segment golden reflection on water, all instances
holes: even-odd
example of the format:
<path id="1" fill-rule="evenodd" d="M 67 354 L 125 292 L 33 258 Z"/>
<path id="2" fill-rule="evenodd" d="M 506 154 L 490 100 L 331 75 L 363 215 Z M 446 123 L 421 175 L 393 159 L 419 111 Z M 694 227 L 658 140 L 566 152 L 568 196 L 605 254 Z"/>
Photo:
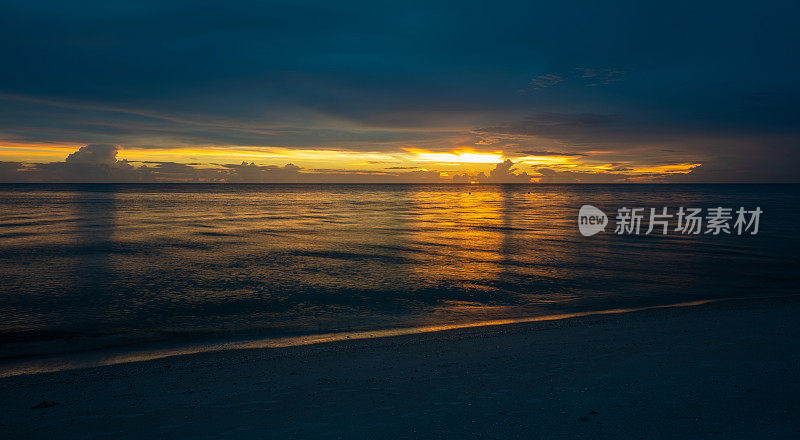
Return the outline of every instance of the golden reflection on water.
<path id="1" fill-rule="evenodd" d="M 536 297 L 536 302 L 550 301 L 565 294 L 505 289 L 512 278 L 569 276 L 562 266 L 538 263 L 578 258 L 577 254 L 565 251 L 573 237 L 564 237 L 562 229 L 552 225 L 553 214 L 565 208 L 557 192 L 528 192 L 500 187 L 465 186 L 459 187 L 410 187 L 399 190 L 349 190 L 336 187 L 239 193 L 83 192 L 65 193 L 72 211 L 75 246 L 86 250 L 72 259 L 71 281 L 79 295 L 98 295 L 94 304 L 108 308 L 100 314 L 135 314 L 139 305 L 160 298 L 168 303 L 201 304 L 254 297 L 264 301 L 283 301 L 280 291 L 368 291 L 380 301 L 429 301 L 429 316 L 417 322 L 452 322 L 487 319 L 510 310 L 510 306 L 488 304 L 470 294 L 422 298 L 396 299 L 380 298 L 381 292 L 395 296 L 426 289 L 483 292 L 484 297 L 501 291 L 511 295 Z M 282 313 L 242 315 L 242 319 L 267 321 L 277 327 L 317 321 L 318 329 L 350 327 L 353 321 L 345 314 L 361 313 L 336 304 L 337 298 L 330 296 L 332 304 L 320 304 L 300 298 L 307 312 L 299 316 Z M 137 289 L 130 301 L 112 302 L 122 280 Z M 171 270 L 183 284 L 176 287 L 152 275 Z M 188 315 L 180 326 L 217 327 L 214 323 L 192 323 Z M 223 276 L 238 288 L 212 288 Z M 79 305 L 80 313 L 93 312 Z M 166 323 L 179 326 L 173 318 Z"/>
<path id="2" fill-rule="evenodd" d="M 460 192 L 450 192 L 446 193 L 419 191 L 411 192 L 410 196 L 416 209 L 411 219 L 409 242 L 430 249 L 412 269 L 418 278 L 431 282 L 441 278 L 459 280 L 464 283 L 494 280 L 501 271 L 498 263 L 502 258 L 500 252 L 503 241 L 503 233 L 495 227 L 502 226 L 501 209 L 501 195 L 495 192 L 477 191 L 471 195 L 467 190 Z"/>
<path id="3" fill-rule="evenodd" d="M 745 204 L 735 192 L 728 200 L 704 189 L 687 195 L 684 187 L 663 192 L 664 201 L 653 202 L 652 189 L 554 186 L 449 185 L 373 186 L 206 186 L 156 187 L 146 186 L 0 193 L 7 211 L 0 213 L 0 277 L 0 333 L 7 335 L 32 334 L 53 346 L 42 345 L 45 353 L 83 344 L 90 348 L 110 343 L 144 343 L 182 338 L 191 339 L 318 333 L 374 328 L 436 328 L 577 311 L 608 309 L 763 291 L 767 279 L 774 290 L 793 286 L 794 259 L 765 258 L 771 255 L 794 255 L 773 249 L 794 249 L 791 239 L 769 240 L 767 235 L 749 241 L 738 237 L 680 236 L 619 237 L 611 231 L 586 239 L 577 232 L 575 215 L 580 205 L 595 200 L 599 207 L 664 205 Z M 13 350 L 28 353 L 24 342 L 4 345 L 8 357 Z M 744 280 L 739 275 L 755 268 L 763 277 Z"/>
<path id="4" fill-rule="evenodd" d="M 116 235 L 119 240 L 131 243 L 158 242 L 175 245 L 171 250 L 173 256 L 188 264 L 210 264 L 250 253 L 261 254 L 268 252 L 291 256 L 297 264 L 296 283 L 365 289 L 397 285 L 413 281 L 417 286 L 433 285 L 443 280 L 482 290 L 503 276 L 513 243 L 534 243 L 552 232 L 524 214 L 527 205 L 537 205 L 537 195 L 521 196 L 500 191 L 465 186 L 462 191 L 432 191 L 428 188 L 410 189 L 406 191 L 345 193 L 331 190 L 327 193 L 256 193 L 238 202 L 235 210 L 224 210 L 224 195 L 205 194 L 195 203 L 187 193 L 177 208 L 165 199 L 161 207 L 158 194 L 148 195 L 156 206 L 148 210 L 131 210 L 117 213 L 121 223 Z M 215 247 L 214 252 L 181 245 L 198 241 L 212 245 L 224 242 L 224 247 Z M 146 268 L 151 264 L 146 257 L 128 256 L 128 266 Z M 314 271 L 312 265 L 321 260 L 329 270 Z M 358 276 L 341 277 L 348 273 Z M 121 194 L 125 198 L 137 195 Z"/>

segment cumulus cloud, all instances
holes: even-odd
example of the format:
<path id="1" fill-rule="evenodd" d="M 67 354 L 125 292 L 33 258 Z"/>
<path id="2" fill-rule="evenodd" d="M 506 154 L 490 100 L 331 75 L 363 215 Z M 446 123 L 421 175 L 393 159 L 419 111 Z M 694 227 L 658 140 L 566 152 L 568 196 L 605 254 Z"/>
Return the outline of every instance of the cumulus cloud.
<path id="1" fill-rule="evenodd" d="M 117 161 L 116 157 L 119 149 L 118 145 L 108 144 L 90 144 L 80 148 L 79 150 L 68 155 L 64 162 L 71 164 L 87 164 L 110 165 L 114 165 Z"/>
<path id="2" fill-rule="evenodd" d="M 223 166 L 229 173 L 225 173 L 224 180 L 228 182 L 252 182 L 295 183 L 302 181 L 302 177 L 301 168 L 291 163 L 281 166 L 270 165 L 268 166 L 261 166 L 251 163 L 242 162 L 240 165 L 228 164 Z"/>
<path id="3" fill-rule="evenodd" d="M 485 173 L 481 172 L 476 175 L 462 174 L 453 176 L 453 181 L 457 183 L 479 182 L 480 183 L 530 183 L 533 176 L 530 175 L 525 172 L 518 173 L 512 161 L 507 159 L 503 162 L 496 165 L 494 169 L 490 171 L 488 177 Z"/>
<path id="4" fill-rule="evenodd" d="M 118 161 L 116 157 L 119 147 L 113 144 L 88 144 L 67 156 L 63 162 L 22 164 L 13 172 L 0 166 L 0 179 L 5 181 L 60 182 L 135 182 L 145 180 L 147 175 L 146 168 L 137 169 L 128 161 Z"/>
<path id="5" fill-rule="evenodd" d="M 517 169 L 514 167 L 514 163 L 508 159 L 503 162 L 498 164 L 494 169 L 490 171 L 488 176 L 481 181 L 492 183 L 530 183 L 532 176 L 529 176 L 526 172 L 516 173 Z M 480 176 L 484 174 L 482 172 L 479 176 L 479 181 L 481 180 Z"/>

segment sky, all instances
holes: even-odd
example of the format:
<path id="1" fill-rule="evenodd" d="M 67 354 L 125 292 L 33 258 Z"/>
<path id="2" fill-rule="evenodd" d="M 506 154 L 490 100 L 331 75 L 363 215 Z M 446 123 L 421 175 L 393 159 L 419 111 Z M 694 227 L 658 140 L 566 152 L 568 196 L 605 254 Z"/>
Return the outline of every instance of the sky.
<path id="1" fill-rule="evenodd" d="M 526 2 L 172 1 L 2 1 L 0 9 L 0 182 L 144 181 L 283 182 L 534 182 L 546 183 L 661 182 L 800 182 L 800 61 L 796 54 L 800 33 L 796 24 L 800 9 L 797 2 L 617 2 L 613 4 L 584 1 Z"/>

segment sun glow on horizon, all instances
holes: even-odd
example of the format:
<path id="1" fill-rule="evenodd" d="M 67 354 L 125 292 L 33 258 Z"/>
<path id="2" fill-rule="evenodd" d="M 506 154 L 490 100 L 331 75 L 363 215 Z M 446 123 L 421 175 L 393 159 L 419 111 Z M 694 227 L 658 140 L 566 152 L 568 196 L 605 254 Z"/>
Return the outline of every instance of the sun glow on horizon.
<path id="1" fill-rule="evenodd" d="M 529 165 L 556 166 L 574 167 L 580 165 L 574 162 L 579 157 L 573 156 L 557 156 L 528 156 L 516 158 L 513 160 L 517 163 Z"/>
<path id="2" fill-rule="evenodd" d="M 611 180 L 627 179 L 639 181 L 656 180 L 669 176 L 690 173 L 702 164 L 698 159 L 675 163 L 667 157 L 650 161 L 637 161 L 628 156 L 617 158 L 605 156 L 614 152 L 603 151 L 603 160 L 589 153 L 550 153 L 521 155 L 502 151 L 483 151 L 467 147 L 436 151 L 420 148 L 403 148 L 385 151 L 363 151 L 341 148 L 299 148 L 231 145 L 180 145 L 173 148 L 163 147 L 117 146 L 115 160 L 131 163 L 135 168 L 152 163 L 174 163 L 187 165 L 197 170 L 228 169 L 233 165 L 246 164 L 259 166 L 282 167 L 291 164 L 302 175 L 380 175 L 412 180 L 419 179 L 428 181 L 436 176 L 445 180 L 481 181 L 481 176 L 494 176 L 496 167 L 502 168 L 504 162 L 511 161 L 513 167 L 507 177 L 513 179 L 526 172 L 534 182 L 546 178 L 581 179 L 590 175 L 608 175 Z M 19 162 L 18 169 L 35 170 L 37 163 L 64 162 L 68 156 L 87 145 L 44 143 L 24 143 L 16 141 L 1 141 L 0 146 L 0 161 Z"/>
<path id="3" fill-rule="evenodd" d="M 450 152 L 434 152 L 422 149 L 410 148 L 404 150 L 412 155 L 408 159 L 412 161 L 427 162 L 435 162 L 451 164 L 473 163 L 478 164 L 494 164 L 503 162 L 504 158 L 502 152 L 481 152 L 471 149 L 461 149 Z"/>

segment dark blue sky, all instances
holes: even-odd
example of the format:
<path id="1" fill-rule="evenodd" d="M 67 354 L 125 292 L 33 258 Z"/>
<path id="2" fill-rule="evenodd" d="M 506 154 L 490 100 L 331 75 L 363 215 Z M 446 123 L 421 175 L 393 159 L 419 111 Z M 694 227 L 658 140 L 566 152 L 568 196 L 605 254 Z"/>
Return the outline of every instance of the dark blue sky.
<path id="1" fill-rule="evenodd" d="M 442 152 L 462 151 L 497 152 L 517 163 L 520 172 L 556 176 L 562 181 L 619 181 L 632 169 L 647 178 L 687 181 L 797 181 L 800 162 L 800 93 L 797 19 L 800 7 L 794 2 L 670 2 L 659 5 L 621 1 L 613 5 L 590 2 L 296 2 L 47 2 L 6 0 L 0 8 L 0 140 L 16 147 L 4 149 L 1 161 L 29 164 L 5 167 L 15 172 L 32 171 L 30 163 L 53 160 L 33 145 L 119 144 L 119 156 L 142 161 L 147 151 L 175 162 L 205 162 L 191 151 L 211 148 L 213 161 L 222 162 L 219 151 L 290 151 L 256 158 L 256 165 L 285 165 L 289 161 L 310 172 L 322 164 L 338 173 L 375 172 L 399 165 L 421 168 L 417 151 Z M 531 151 L 578 158 L 552 164 L 520 159 Z M 479 172 L 441 160 L 423 168 L 439 172 Z M 332 151 L 345 156 L 305 160 L 291 151 Z M 353 163 L 361 154 L 391 158 Z M 671 166 L 682 172 L 661 174 Z"/>

